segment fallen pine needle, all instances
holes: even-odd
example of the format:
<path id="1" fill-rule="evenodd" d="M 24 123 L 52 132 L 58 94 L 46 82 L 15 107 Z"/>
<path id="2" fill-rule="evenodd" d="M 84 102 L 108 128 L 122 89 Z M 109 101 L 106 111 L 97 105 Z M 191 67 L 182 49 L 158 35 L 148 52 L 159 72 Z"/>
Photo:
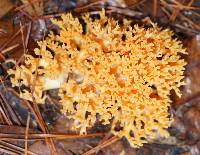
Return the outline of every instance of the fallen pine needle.
<path id="1" fill-rule="evenodd" d="M 84 155 L 90 155 L 94 154 L 100 150 L 112 144 L 118 140 L 119 140 L 119 137 L 115 136 L 113 136 L 113 137 L 104 142 L 100 144 L 88 151 L 83 154 Z"/>
<path id="2" fill-rule="evenodd" d="M 28 136 L 30 121 L 30 113 L 28 113 L 27 118 L 26 126 L 25 135 L 25 155 L 28 155 L 28 140 L 27 142 L 28 138 Z"/>
<path id="3" fill-rule="evenodd" d="M 29 134 L 29 139 L 34 140 L 43 140 L 44 138 L 48 138 L 63 139 L 70 139 L 85 138 L 100 136 L 102 136 L 106 134 L 104 133 L 92 133 L 94 134 L 82 135 L 76 135 L 60 134 Z M 4 133 L 0 133 L 0 140 L 6 140 L 4 139 L 11 140 L 25 140 L 24 138 L 24 134 L 18 134 L 14 133 L 10 134 Z"/>
<path id="4" fill-rule="evenodd" d="M 1 51 L 2 54 L 4 54 L 14 49 L 19 46 L 19 44 L 15 44 L 15 45 L 9 47 Z"/>

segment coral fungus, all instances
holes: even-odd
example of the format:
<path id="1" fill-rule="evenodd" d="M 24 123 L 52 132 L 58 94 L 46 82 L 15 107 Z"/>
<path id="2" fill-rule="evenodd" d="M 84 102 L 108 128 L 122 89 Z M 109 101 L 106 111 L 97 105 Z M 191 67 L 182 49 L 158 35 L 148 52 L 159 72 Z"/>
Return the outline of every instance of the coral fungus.
<path id="1" fill-rule="evenodd" d="M 103 124 L 112 124 L 111 131 L 118 137 L 125 137 L 133 147 L 140 147 L 150 139 L 155 139 L 157 134 L 164 137 L 168 136 L 167 128 L 169 127 L 172 120 L 169 113 L 170 99 L 169 100 L 170 91 L 174 90 L 179 97 L 181 95 L 178 87 L 184 84 L 183 77 L 184 67 L 186 63 L 180 56 L 181 53 L 186 54 L 180 41 L 172 38 L 173 33 L 167 29 L 163 30 L 153 23 L 151 28 L 146 29 L 137 25 L 131 26 L 131 21 L 125 19 L 121 25 L 116 20 L 105 15 L 105 11 L 100 11 L 100 19 L 92 19 L 89 13 L 85 14 L 81 17 L 77 18 L 72 16 L 72 14 L 63 14 L 60 20 L 53 19 L 52 22 L 60 27 L 60 33 L 57 35 L 51 32 L 45 40 L 38 42 L 39 48 L 34 49 L 34 55 L 26 54 L 24 65 L 19 65 L 13 70 L 9 70 L 9 74 L 15 74 L 11 79 L 13 86 L 20 86 L 24 85 L 27 89 L 21 90 L 20 95 L 23 98 L 32 101 L 33 96 L 37 103 L 45 103 L 45 96 L 43 92 L 50 89 L 59 89 L 60 102 L 63 108 L 62 113 L 68 113 L 68 117 L 74 119 L 74 126 L 79 129 L 81 134 L 86 134 L 86 129 L 93 126 L 97 119 Z"/>

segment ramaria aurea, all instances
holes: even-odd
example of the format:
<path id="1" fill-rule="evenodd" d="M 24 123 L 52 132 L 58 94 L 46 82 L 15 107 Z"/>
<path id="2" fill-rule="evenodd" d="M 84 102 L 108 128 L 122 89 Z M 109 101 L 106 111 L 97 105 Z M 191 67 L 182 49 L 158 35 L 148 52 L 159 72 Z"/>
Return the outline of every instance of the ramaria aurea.
<path id="1" fill-rule="evenodd" d="M 155 139 L 156 135 L 167 137 L 168 133 L 166 129 L 170 126 L 172 120 L 169 113 L 170 101 L 169 95 L 171 90 L 174 90 L 179 97 L 181 95 L 178 88 L 184 84 L 183 77 L 184 67 L 186 63 L 180 56 L 180 54 L 187 54 L 180 41 L 172 38 L 173 33 L 168 29 L 162 29 L 153 23 L 151 28 L 146 29 L 136 25 L 130 26 L 130 21 L 125 19 L 121 25 L 116 20 L 105 15 L 105 11 L 100 11 L 100 19 L 94 19 L 90 18 L 90 13 L 85 14 L 81 17 L 82 23 L 80 23 L 80 18 L 73 17 L 71 13 L 63 14 L 60 20 L 53 19 L 52 22 L 60 27 L 60 34 L 56 35 L 51 32 L 45 40 L 38 42 L 39 47 L 34 50 L 36 56 L 27 54 L 23 65 L 17 66 L 15 70 L 9 70 L 9 74 L 15 74 L 11 81 L 14 87 L 24 85 L 30 89 L 34 84 L 34 89 L 33 96 L 38 103 L 45 103 L 45 96 L 41 95 L 45 90 L 54 89 L 59 89 L 60 102 L 63 108 L 62 113 L 68 112 L 68 117 L 74 119 L 74 127 L 79 128 L 81 134 L 86 134 L 86 130 L 94 125 L 98 116 L 102 124 L 112 124 L 112 131 L 116 136 L 125 137 L 133 147 L 140 147 L 150 139 Z M 32 93 L 28 90 L 23 90 L 19 95 L 23 98 L 32 101 Z"/>

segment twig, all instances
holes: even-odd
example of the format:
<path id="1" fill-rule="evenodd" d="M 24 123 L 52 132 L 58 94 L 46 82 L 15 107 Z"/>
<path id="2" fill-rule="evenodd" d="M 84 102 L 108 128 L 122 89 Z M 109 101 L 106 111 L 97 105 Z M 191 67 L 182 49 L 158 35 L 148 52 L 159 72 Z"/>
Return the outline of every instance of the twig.
<path id="1" fill-rule="evenodd" d="M 129 8 L 133 8 L 137 7 L 147 1 L 145 0 L 142 0 L 138 1 L 138 2 L 133 4 L 133 5 L 126 7 Z"/>
<path id="2" fill-rule="evenodd" d="M 196 12 L 193 11 L 192 14 L 196 15 L 196 16 L 200 17 L 200 14 Z"/>
<path id="3" fill-rule="evenodd" d="M 38 3 L 36 2 L 32 2 L 35 0 L 28 0 L 28 2 L 32 8 L 36 16 L 37 14 L 37 13 L 34 3 Z"/>
<path id="4" fill-rule="evenodd" d="M 166 8 L 163 7 L 161 8 L 163 12 L 167 15 L 168 18 L 170 18 L 170 16 L 171 16 L 169 12 Z"/>
<path id="5" fill-rule="evenodd" d="M 21 125 L 21 122 L 19 118 L 13 110 L 7 100 L 4 96 L 2 92 L 0 92 L 0 96 L 5 104 L 5 106 L 2 102 L 2 105 L 6 114 L 9 119 L 10 119 L 11 123 L 10 125 L 13 124 L 10 118 L 8 117 L 10 116 L 14 122 L 18 124 L 19 125 Z"/>
<path id="6" fill-rule="evenodd" d="M 8 124 L 8 125 L 12 125 L 12 121 L 10 119 L 7 111 L 5 110 L 7 109 L 4 104 L 6 102 L 4 97 L 3 96 L 3 95 L 0 91 L 0 97 L 2 98 L 2 102 L 0 102 L 1 104 L 2 110 L 1 108 L 2 114 L 3 115 L 5 120 Z M 4 102 L 4 103 L 3 104 L 3 102 Z"/>
<path id="7" fill-rule="evenodd" d="M 19 10 L 21 13 L 27 17 L 28 17 L 28 20 L 29 18 L 32 22 L 34 20 L 32 16 L 30 14 L 23 10 Z"/>
<path id="8" fill-rule="evenodd" d="M 195 68 L 199 67 L 200 65 L 200 60 L 196 60 L 198 61 L 194 61 L 193 63 L 189 64 L 186 66 L 185 75 L 189 75 L 187 74 L 190 73 L 192 69 L 193 70 Z"/>
<path id="9" fill-rule="evenodd" d="M 29 4 L 31 3 L 26 3 L 28 4 L 24 4 L 18 7 L 16 7 L 14 11 L 18 11 L 23 9 L 31 5 Z M 42 0 L 32 0 L 32 3 L 40 2 Z"/>
<path id="10" fill-rule="evenodd" d="M 0 141 L 10 141 L 21 142 L 25 142 L 25 139 L 23 138 L 17 138 L 7 137 L 3 137 L 5 138 L 0 138 Z M 26 140 L 28 141 L 26 142 L 33 142 L 38 141 L 45 140 L 45 138 L 30 138 Z"/>
<path id="11" fill-rule="evenodd" d="M 3 117 L 3 118 L 6 122 L 7 124 L 11 125 L 12 123 L 5 113 L 1 106 L 0 107 L 0 112 Z"/>
<path id="12" fill-rule="evenodd" d="M 182 25 L 178 24 L 174 24 L 173 26 L 183 30 L 183 31 L 188 32 L 186 31 L 190 32 L 188 33 L 199 34 L 199 31 L 198 31 L 194 29 L 189 29 L 186 27 Z"/>
<path id="13" fill-rule="evenodd" d="M 182 4 L 176 1 L 176 4 L 169 4 L 164 0 L 160 0 L 163 5 L 170 6 L 168 7 L 178 8 L 182 10 L 183 9 L 196 10 L 200 10 L 200 8 L 198 7 L 194 7 L 182 5 Z M 175 1 L 176 0 L 172 1 L 175 2 Z"/>
<path id="14" fill-rule="evenodd" d="M 190 0 L 190 3 L 189 1 L 188 6 L 191 6 L 194 2 L 194 0 Z"/>
<path id="15" fill-rule="evenodd" d="M 0 147 L 7 148 L 10 150 L 12 150 L 13 153 L 23 154 L 24 150 L 24 149 L 20 147 L 10 143 L 4 141 L 0 141 Z M 28 154 L 33 155 L 38 155 L 30 151 L 28 151 Z"/>
<path id="16" fill-rule="evenodd" d="M 29 108 L 31 108 L 31 110 L 33 113 L 40 127 L 44 133 L 48 133 L 48 128 L 47 130 L 46 124 L 45 124 L 40 112 L 38 107 L 36 103 L 35 104 L 34 102 L 33 107 L 29 104 Z M 50 145 L 50 149 L 52 149 L 53 153 L 56 154 L 56 152 L 54 144 L 52 140 L 53 139 L 49 139 L 45 137 L 45 138 L 47 145 Z M 28 101 L 27 103 L 29 103 Z"/>
<path id="17" fill-rule="evenodd" d="M 154 0 L 153 11 L 153 15 L 155 18 L 157 14 L 157 10 L 158 0 Z"/>
<path id="18" fill-rule="evenodd" d="M 22 41 L 24 53 L 25 56 L 26 53 L 26 49 L 25 44 L 24 33 L 21 22 L 20 23 L 20 29 Z"/>
<path id="19" fill-rule="evenodd" d="M 1 28 L 0 29 L 0 34 L 6 34 L 7 32 L 7 31 Z"/>
<path id="20" fill-rule="evenodd" d="M 56 14 L 48 15 L 38 16 L 33 18 L 37 20 L 38 19 L 47 19 L 52 18 L 59 17 L 64 13 L 58 13 Z"/>
<path id="21" fill-rule="evenodd" d="M 14 49 L 20 45 L 21 44 L 16 44 L 14 45 L 13 45 L 1 51 L 2 54 L 5 54 L 10 51 Z"/>
<path id="22" fill-rule="evenodd" d="M 4 91 L 7 92 L 7 87 L 6 89 L 4 82 L 4 78 L 3 80 L 0 76 L 0 84 L 2 84 Z"/>
<path id="23" fill-rule="evenodd" d="M 15 125 L 0 125 L 0 133 L 2 133 L 6 132 L 8 134 L 10 133 L 15 134 L 13 133 L 18 134 L 24 134 L 26 129 L 26 128 L 20 125 L 21 126 Z M 38 133 L 39 131 L 38 130 L 34 128 L 35 129 L 29 129 L 29 133 L 33 133 L 31 134 L 35 133 Z"/>
<path id="24" fill-rule="evenodd" d="M 28 140 L 27 142 L 28 138 L 28 134 L 30 122 L 30 113 L 28 113 L 26 125 L 25 136 L 25 153 L 24 151 L 25 155 L 28 155 Z"/>
<path id="25" fill-rule="evenodd" d="M 173 2 L 175 3 L 180 7 L 176 9 L 175 9 L 172 14 L 172 18 L 169 18 L 173 21 L 174 21 L 181 10 L 183 5 L 180 3 L 176 1 Z M 193 0 L 191 0 L 186 7 L 191 7 L 192 3 L 193 5 Z"/>
<path id="26" fill-rule="evenodd" d="M 31 29 L 32 25 L 31 21 L 28 25 L 28 26 L 27 30 L 28 28 L 27 33 L 25 43 L 25 44 L 26 50 L 28 45 Z"/>
<path id="27" fill-rule="evenodd" d="M 98 144 L 99 145 L 100 145 L 107 141 L 112 135 L 112 133 L 110 132 L 106 134 L 103 138 Z"/>
<path id="28" fill-rule="evenodd" d="M 110 145 L 118 140 L 119 140 L 119 138 L 115 136 L 113 136 L 113 137 L 109 139 L 103 143 L 102 143 L 88 151 L 83 154 L 84 155 L 90 155 L 94 154 L 100 150 Z"/>
<path id="29" fill-rule="evenodd" d="M 176 19 L 181 10 L 182 10 L 181 5 L 182 4 L 176 4 L 179 6 L 176 8 L 172 7 L 173 9 L 172 13 L 169 19 L 170 19 L 170 21 L 174 22 Z M 170 6 L 169 4 L 168 6 Z M 167 4 L 166 3 L 166 5 L 167 5 Z"/>
<path id="30" fill-rule="evenodd" d="M 196 24 L 187 17 L 181 14 L 180 13 L 180 17 L 184 19 L 183 20 L 187 21 L 189 23 L 198 30 L 200 31 L 200 25 Z"/>
<path id="31" fill-rule="evenodd" d="M 79 11 L 90 8 L 90 7 L 94 7 L 95 5 L 99 6 L 104 4 L 106 1 L 107 0 L 98 0 L 96 1 L 83 6 L 76 8 L 75 11 L 79 12 Z"/>
<path id="32" fill-rule="evenodd" d="M 42 131 L 45 133 L 48 133 L 48 128 L 47 130 L 46 124 L 45 124 L 41 114 L 39 110 L 39 108 L 37 104 L 37 103 L 34 102 L 33 106 L 27 101 L 23 99 L 24 102 L 33 114 Z M 53 150 L 51 151 L 56 151 L 52 149 L 56 149 L 55 148 L 55 145 L 54 148 L 52 148 L 54 144 L 51 143 L 53 143 L 51 139 L 50 138 L 50 142 L 49 143 L 49 139 L 45 137 L 47 144 L 48 145 L 50 145 L 50 149 L 51 149 Z M 12 92 L 17 96 L 19 97 L 19 94 L 12 89 L 8 88 L 8 90 Z M 52 153 L 56 154 L 55 152 Z M 29 136 L 30 138 L 30 135 Z"/>
<path id="33" fill-rule="evenodd" d="M 5 120 L 2 115 L 2 112 L 0 110 L 0 122 L 1 124 L 5 124 Z M 0 108 L 1 108 L 1 107 L 0 106 Z"/>
<path id="34" fill-rule="evenodd" d="M 116 13 L 121 14 L 132 17 L 141 17 L 143 14 L 141 12 L 126 8 L 117 7 L 111 6 L 107 7 L 106 13 L 107 12 L 108 13 L 112 13 L 112 12 Z"/>
<path id="35" fill-rule="evenodd" d="M 7 59 L 0 53 L 0 59 L 4 61 Z"/>
<path id="36" fill-rule="evenodd" d="M 191 27 L 199 31 L 200 31 L 200 26 L 187 17 L 180 13 L 180 12 L 183 8 L 182 9 L 182 4 L 176 1 L 172 1 L 177 5 L 178 5 L 178 9 L 176 6 L 177 9 L 173 8 L 174 10 L 171 16 L 170 15 L 170 20 L 173 21 L 175 20 L 178 15 L 180 16 L 178 17 L 180 17 L 182 21 L 186 21 L 189 25 L 190 24 Z M 164 1 L 165 0 L 160 0 L 163 5 L 169 8 L 169 10 L 172 9 L 173 6 L 172 6 Z M 193 4 L 191 2 L 192 2 L 191 0 L 190 3 L 186 6 L 189 7 L 191 7 L 189 6 Z M 174 26 L 179 27 L 183 27 L 180 25 L 176 25 L 178 24 L 174 25 Z M 191 32 L 191 30 L 187 28 L 189 32 L 190 30 Z"/>
<path id="37" fill-rule="evenodd" d="M 199 98 L 200 96 L 200 92 L 199 92 L 195 93 L 195 94 L 188 97 L 184 99 L 180 99 L 176 101 L 176 105 L 182 105 L 188 102 L 190 102 L 194 100 Z"/>
<path id="38" fill-rule="evenodd" d="M 74 139 L 87 138 L 94 137 L 103 136 L 107 133 L 96 133 L 84 135 L 76 135 L 60 134 L 37 134 L 33 133 L 32 135 L 31 132 L 28 136 L 30 141 L 31 140 L 44 140 L 46 138 L 63 139 Z M 26 141 L 26 139 L 24 139 L 24 134 L 16 133 L 0 133 L 0 140 L 5 139 L 17 140 L 21 140 Z"/>
<path id="39" fill-rule="evenodd" d="M 174 22 L 180 12 L 180 8 L 175 8 L 177 9 L 173 9 L 173 11 L 170 17 L 170 21 Z"/>
<path id="40" fill-rule="evenodd" d="M 16 36 L 20 33 L 21 30 L 19 29 L 13 36 L 4 43 L 0 49 L 1 52 L 10 42 L 14 40 Z M 24 25 L 21 27 L 24 28 L 26 26 Z"/>
<path id="41" fill-rule="evenodd" d="M 1 143 L 0 146 L 0 151 L 6 153 L 10 155 L 21 155 L 19 154 L 14 152 L 8 148 L 4 146 L 1 146 Z"/>

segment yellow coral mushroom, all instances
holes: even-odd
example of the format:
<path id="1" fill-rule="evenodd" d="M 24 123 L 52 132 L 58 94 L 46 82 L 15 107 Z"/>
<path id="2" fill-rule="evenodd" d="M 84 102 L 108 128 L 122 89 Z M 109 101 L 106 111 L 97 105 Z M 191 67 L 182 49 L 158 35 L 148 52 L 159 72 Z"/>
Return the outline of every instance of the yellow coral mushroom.
<path id="1" fill-rule="evenodd" d="M 74 126 L 80 129 L 81 134 L 86 133 L 86 129 L 93 126 L 97 118 L 104 124 L 110 124 L 112 121 L 112 132 L 117 136 L 126 138 L 133 147 L 140 147 L 150 139 L 155 139 L 157 134 L 167 137 L 168 133 L 166 129 L 170 126 L 171 120 L 168 112 L 170 104 L 169 94 L 172 89 L 180 96 L 179 87 L 184 84 L 183 77 L 184 67 L 186 63 L 180 56 L 181 53 L 186 54 L 180 41 L 172 38 L 173 33 L 167 29 L 163 30 L 153 23 L 151 28 L 146 29 L 138 26 L 130 26 L 130 21 L 126 20 L 120 25 L 116 20 L 105 15 L 105 11 L 100 11 L 100 19 L 91 19 L 89 13 L 83 15 L 80 23 L 80 18 L 73 17 L 70 13 L 62 15 L 61 20 L 52 19 L 52 22 L 60 27 L 60 34 L 58 35 L 51 33 L 45 40 L 38 43 L 39 48 L 35 49 L 35 53 L 36 57 L 29 55 L 25 55 L 25 64 L 19 66 L 14 70 L 10 70 L 8 74 L 16 74 L 11 80 L 13 86 L 25 85 L 30 88 L 34 85 L 34 93 L 27 91 L 21 92 L 21 97 L 28 100 L 32 101 L 32 94 L 38 103 L 44 103 L 46 97 L 42 95 L 44 90 L 59 88 L 60 103 L 63 107 L 62 112 L 71 114 L 67 117 L 74 118 Z"/>

